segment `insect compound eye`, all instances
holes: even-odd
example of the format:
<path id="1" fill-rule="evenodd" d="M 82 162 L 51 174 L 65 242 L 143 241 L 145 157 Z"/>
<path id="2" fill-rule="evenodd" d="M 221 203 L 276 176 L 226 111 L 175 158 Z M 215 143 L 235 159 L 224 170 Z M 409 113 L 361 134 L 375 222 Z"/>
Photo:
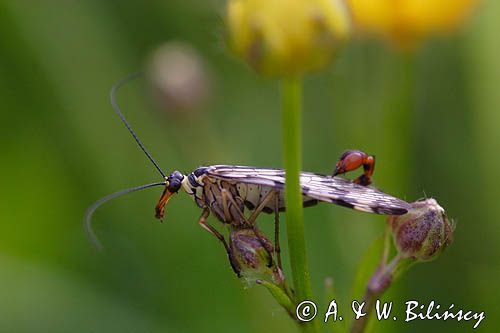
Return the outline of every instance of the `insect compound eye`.
<path id="1" fill-rule="evenodd" d="M 177 171 L 174 171 L 171 176 L 171 178 L 174 178 L 179 180 L 182 181 L 182 180 L 184 177 L 184 176 L 181 172 Z"/>
<path id="2" fill-rule="evenodd" d="M 169 183 L 168 190 L 173 193 L 178 192 L 179 188 L 180 190 L 181 182 L 176 179 L 172 179 Z"/>
<path id="3" fill-rule="evenodd" d="M 178 171 L 174 171 L 168 178 L 168 190 L 173 193 L 178 192 L 179 188 L 180 189 L 182 181 L 184 177 L 184 175 Z"/>

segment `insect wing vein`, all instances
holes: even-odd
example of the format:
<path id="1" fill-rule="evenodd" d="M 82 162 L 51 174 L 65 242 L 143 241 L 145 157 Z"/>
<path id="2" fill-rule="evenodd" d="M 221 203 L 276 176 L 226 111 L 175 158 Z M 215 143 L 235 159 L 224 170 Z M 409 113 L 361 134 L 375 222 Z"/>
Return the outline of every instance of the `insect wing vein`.
<path id="1" fill-rule="evenodd" d="M 390 214 L 397 215 L 406 214 L 411 204 L 387 194 L 373 187 L 361 186 L 343 178 L 326 176 L 324 175 L 306 172 L 302 172 L 300 178 L 301 188 L 303 195 L 319 200 L 362 211 L 381 214 Z M 272 169 L 248 167 L 244 166 L 216 165 L 207 168 L 207 175 L 210 177 L 245 183 L 272 187 L 283 191 L 285 182 L 285 172 L 280 169 Z"/>

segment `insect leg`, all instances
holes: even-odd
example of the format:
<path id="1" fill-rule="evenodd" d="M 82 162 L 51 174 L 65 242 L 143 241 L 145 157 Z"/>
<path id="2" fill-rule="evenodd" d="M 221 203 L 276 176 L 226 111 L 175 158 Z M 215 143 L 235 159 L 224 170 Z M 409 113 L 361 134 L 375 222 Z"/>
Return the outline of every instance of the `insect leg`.
<path id="1" fill-rule="evenodd" d="M 221 189 L 221 193 L 223 209 L 226 215 L 226 211 L 227 212 L 231 218 L 231 216 L 228 203 L 230 203 L 234 206 L 237 213 L 241 219 L 243 221 L 249 226 L 251 226 L 251 224 L 244 214 L 242 210 L 238 209 L 239 206 L 234 199 L 231 193 L 226 189 Z M 231 219 L 227 220 L 231 222 Z"/>
<path id="2" fill-rule="evenodd" d="M 229 247 L 223 235 L 219 233 L 216 229 L 207 223 L 206 221 L 210 213 L 210 211 L 207 206 L 207 208 L 204 208 L 204 209 L 199 219 L 198 224 L 207 231 L 213 235 L 220 240 L 223 244 L 227 252 L 228 251 L 229 253 Z"/>
<path id="3" fill-rule="evenodd" d="M 220 233 L 213 227 L 206 222 L 207 219 L 210 213 L 209 207 L 205 207 L 199 219 L 198 224 L 207 231 L 211 234 L 215 236 L 223 245 L 227 253 L 231 266 L 238 277 L 241 277 L 240 273 L 241 269 L 238 263 L 234 259 L 231 253 L 230 248 L 227 243 L 223 235 Z"/>
<path id="4" fill-rule="evenodd" d="M 228 192 L 226 189 L 222 189 L 221 192 L 222 202 L 222 206 L 225 219 L 229 224 L 232 220 L 233 220 L 229 210 L 228 199 Z M 243 214 L 243 218 L 245 218 L 244 216 Z M 232 204 L 235 205 L 235 203 Z M 237 209 L 238 211 L 240 210 L 238 209 Z M 234 206 L 237 207 L 239 206 Z"/>
<path id="5" fill-rule="evenodd" d="M 274 249 L 272 244 L 265 236 L 257 227 L 254 223 L 251 227 L 253 231 L 268 254 L 269 256 L 268 264 L 267 265 L 268 267 L 272 267 L 274 262 L 273 263 L 273 259 Z"/>
<path id="6" fill-rule="evenodd" d="M 271 200 L 274 199 L 275 224 L 275 247 L 274 251 L 275 251 L 278 263 L 279 268 L 281 269 L 281 260 L 279 240 L 279 192 L 272 190 L 267 194 L 259 205 L 254 211 L 248 221 L 252 224 L 257 235 L 259 235 L 260 231 L 256 229 L 256 225 L 255 221 L 258 216 Z M 267 251 L 272 251 L 272 247 L 268 243 L 269 250 Z M 265 244 L 262 245 L 266 246 Z"/>
<path id="7" fill-rule="evenodd" d="M 255 218 L 252 222 L 248 220 L 241 210 L 237 209 L 236 210 L 240 216 L 247 226 L 252 228 L 255 234 L 259 239 L 262 245 L 268 253 L 269 257 L 269 261 L 268 266 L 272 266 L 273 260 L 273 254 L 274 250 L 272 244 L 270 244 L 262 234 L 262 232 L 256 227 L 255 223 L 253 223 L 255 219 L 258 214 L 262 210 L 265 205 L 260 204 L 257 208 L 255 212 L 251 216 Z M 237 208 L 238 206 L 230 192 L 225 189 L 222 189 L 221 192 L 222 197 L 223 209 L 229 211 L 227 203 L 229 202 Z M 272 192 L 265 196 L 272 198 L 268 195 L 273 193 Z M 257 215 L 255 215 L 256 211 Z M 269 201 L 270 199 L 266 200 Z M 257 211 L 260 208 L 258 212 Z"/>
<path id="8" fill-rule="evenodd" d="M 281 253 L 279 235 L 279 227 L 280 229 L 279 222 L 280 224 L 279 217 L 279 194 L 275 195 L 275 203 L 274 207 L 275 217 L 275 251 L 279 268 L 282 269 L 281 257 Z"/>
<path id="9" fill-rule="evenodd" d="M 270 190 L 266 195 L 259 205 L 257 206 L 252 214 L 249 219 L 248 219 L 251 224 L 254 224 L 256 219 L 258 216 L 271 200 L 275 197 L 277 197 L 277 192 L 273 190 Z"/>
<path id="10" fill-rule="evenodd" d="M 274 251 L 275 251 L 279 268 L 281 269 L 281 260 L 279 240 L 279 192 L 273 190 L 267 193 L 262 201 L 259 205 L 254 211 L 249 219 L 249 221 L 252 225 L 257 236 L 259 236 L 260 230 L 256 229 L 256 225 L 255 221 L 258 216 L 271 200 L 274 199 L 275 224 L 275 246 Z M 267 245 L 263 243 L 263 245 L 269 247 L 268 252 L 273 251 L 272 247 L 269 243 Z"/>

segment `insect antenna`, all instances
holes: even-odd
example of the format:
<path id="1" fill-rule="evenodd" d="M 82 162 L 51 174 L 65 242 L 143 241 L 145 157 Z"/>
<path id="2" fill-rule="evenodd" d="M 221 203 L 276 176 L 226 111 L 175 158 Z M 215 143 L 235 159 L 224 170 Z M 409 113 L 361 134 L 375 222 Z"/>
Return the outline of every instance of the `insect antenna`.
<path id="1" fill-rule="evenodd" d="M 110 92 L 110 97 L 113 108 L 135 140 L 139 146 L 146 155 L 151 162 L 152 162 L 163 178 L 167 177 L 154 159 L 150 154 L 142 143 L 139 139 L 122 113 L 116 101 L 116 93 L 120 87 L 134 79 L 143 75 L 143 72 L 137 72 L 130 74 L 126 77 L 115 83 Z"/>
<path id="2" fill-rule="evenodd" d="M 111 200 L 129 193 L 156 186 L 164 186 L 166 182 L 164 180 L 163 182 L 159 182 L 148 184 L 126 189 L 121 191 L 110 194 L 98 200 L 91 205 L 87 210 L 85 214 L 84 220 L 84 224 L 85 230 L 89 238 L 93 244 L 98 250 L 102 250 L 102 245 L 95 234 L 92 229 L 91 223 L 92 217 L 95 211 L 103 204 Z"/>
<path id="3" fill-rule="evenodd" d="M 94 212 L 103 204 L 111 200 L 129 193 L 156 186 L 163 186 L 167 183 L 164 181 L 138 186 L 113 193 L 102 198 L 93 203 L 86 211 L 84 219 L 84 227 L 89 238 L 95 247 L 99 250 L 103 248 L 101 244 L 92 229 L 91 222 Z M 114 110 L 130 133 L 141 149 L 151 162 L 152 162 L 163 178 L 167 177 L 157 163 L 139 139 L 122 113 L 116 101 L 116 94 L 119 88 L 134 79 L 143 75 L 143 72 L 135 72 L 116 82 L 113 86 L 110 92 L 110 98 L 112 106 Z"/>

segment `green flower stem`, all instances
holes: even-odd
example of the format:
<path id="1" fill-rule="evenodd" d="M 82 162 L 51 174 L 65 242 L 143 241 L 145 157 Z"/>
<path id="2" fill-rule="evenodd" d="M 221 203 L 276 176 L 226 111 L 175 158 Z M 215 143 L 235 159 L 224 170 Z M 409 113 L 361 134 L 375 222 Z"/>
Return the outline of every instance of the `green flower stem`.
<path id="1" fill-rule="evenodd" d="M 275 299 L 287 312 L 291 318 L 295 319 L 295 305 L 290 297 L 287 288 L 284 284 L 280 286 L 269 282 L 265 280 L 258 279 L 256 283 L 265 287 L 271 294 Z"/>
<path id="2" fill-rule="evenodd" d="M 306 253 L 306 249 L 304 233 L 303 208 L 299 177 L 301 169 L 301 119 L 302 89 L 301 80 L 297 77 L 284 79 L 282 83 L 283 136 L 284 160 L 284 166 L 286 173 L 285 200 L 286 210 L 287 234 L 292 274 L 295 291 L 295 301 L 299 302 L 313 299 Z M 314 320 L 301 326 L 304 332 L 319 332 L 319 325 L 318 321 Z"/>

